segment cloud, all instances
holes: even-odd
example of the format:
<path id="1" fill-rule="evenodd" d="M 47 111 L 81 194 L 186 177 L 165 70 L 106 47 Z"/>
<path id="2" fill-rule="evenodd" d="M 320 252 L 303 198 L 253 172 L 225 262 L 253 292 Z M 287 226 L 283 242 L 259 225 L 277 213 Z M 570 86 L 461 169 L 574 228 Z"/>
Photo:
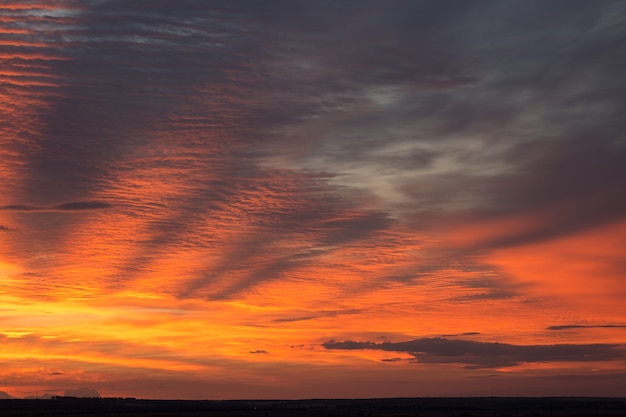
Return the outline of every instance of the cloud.
<path id="1" fill-rule="evenodd" d="M 382 362 L 391 362 L 389 363 L 401 362 L 405 360 L 405 359 L 400 358 L 396 357 L 392 358 L 389 358 L 381 359 Z"/>
<path id="2" fill-rule="evenodd" d="M 346 310 L 320 311 L 316 312 L 312 314 L 307 315 L 283 317 L 278 318 L 271 320 L 275 323 L 288 323 L 313 320 L 320 318 L 331 317 L 336 317 L 342 315 L 346 315 L 357 314 L 361 312 L 361 310 L 355 309 L 344 309 Z"/>
<path id="3" fill-rule="evenodd" d="M 102 209 L 113 207 L 110 203 L 102 201 L 78 201 L 72 202 L 64 203 L 51 208 L 64 211 L 87 210 L 91 210 Z"/>
<path id="4" fill-rule="evenodd" d="M 110 203 L 103 201 L 74 201 L 46 207 L 23 205 L 9 205 L 1 206 L 0 210 L 13 211 L 71 211 L 94 210 L 104 209 L 113 207 Z"/>
<path id="5" fill-rule="evenodd" d="M 311 316 L 292 317 L 280 318 L 274 319 L 273 322 L 278 323 L 287 323 L 303 321 L 313 320 L 320 317 L 320 316 L 313 315 Z"/>
<path id="6" fill-rule="evenodd" d="M 3 225 L 0 225 L 0 231 L 8 231 L 11 230 L 7 227 Z"/>
<path id="7" fill-rule="evenodd" d="M 186 2 L 173 10 L 167 2 L 155 2 L 146 14 L 138 4 L 108 1 L 91 3 L 59 21 L 41 17 L 47 46 L 39 48 L 65 59 L 44 61 L 58 84 L 54 95 L 42 90 L 43 110 L 32 115 L 42 132 L 32 132 L 33 151 L 23 152 L 22 201 L 33 202 L 33 206 L 4 206 L 14 211 L 103 209 L 83 199 L 113 197 L 137 222 L 138 237 L 120 263 L 120 280 L 128 280 L 153 266 L 166 253 L 186 246 L 212 247 L 214 230 L 198 230 L 197 224 L 252 229 L 258 235 L 232 238 L 216 265 L 199 265 L 177 292 L 184 296 L 210 288 L 215 299 L 233 297 L 270 280 L 281 279 L 317 261 L 312 250 L 296 256 L 267 254 L 265 242 L 272 231 L 295 243 L 313 235 L 312 247 L 366 245 L 396 222 L 434 209 L 444 224 L 457 207 L 471 200 L 470 215 L 483 220 L 496 212 L 500 217 L 560 202 L 554 194 L 572 197 L 572 204 L 531 229 L 484 238 L 484 247 L 521 244 L 530 239 L 542 239 L 615 218 L 620 209 L 605 196 L 587 205 L 577 204 L 580 190 L 596 190 L 603 181 L 612 179 L 619 190 L 621 154 L 613 156 L 606 148 L 618 126 L 613 122 L 594 134 L 594 142 L 571 136 L 579 127 L 560 122 L 548 140 L 519 137 L 535 106 L 556 122 L 571 119 L 566 97 L 529 93 L 519 76 L 537 81 L 546 65 L 557 73 L 579 51 L 566 47 L 580 30 L 576 19 L 562 19 L 568 29 L 552 35 L 547 15 L 538 12 L 538 33 L 548 34 L 549 43 L 536 43 L 531 34 L 516 39 L 522 51 L 541 51 L 527 58 L 528 74 L 494 56 L 510 53 L 511 28 L 499 23 L 521 14 L 532 24 L 536 6 L 515 6 L 511 12 L 488 3 L 445 7 L 435 2 L 401 2 L 384 11 L 374 2 L 267 4 L 218 2 L 210 8 Z M 275 160 L 285 171 L 315 173 L 318 178 L 298 181 L 296 186 L 255 210 L 251 199 L 267 191 L 261 184 L 273 184 Z M 581 165 L 588 178 L 574 187 L 566 181 Z M 512 165 L 508 173 L 483 171 L 504 158 Z M 326 198 L 301 198 L 314 187 L 326 187 Z M 361 199 L 351 201 L 356 188 L 367 198 L 377 202 L 362 210 Z M 586 5 L 567 12 L 572 16 L 599 15 Z M 42 41 L 36 32 L 13 35 L 25 43 Z M 564 60 L 542 61 L 552 48 L 566 54 Z M 578 74 L 568 72 L 572 82 L 589 92 L 597 86 L 575 83 Z M 594 95 L 594 102 L 616 101 L 611 95 Z M 60 227 L 53 234 L 61 240 L 68 231 Z M 444 173 L 436 171 L 442 162 L 452 167 Z M 563 109 L 554 117 L 545 107 Z M 160 210 L 150 210 L 158 199 Z M 242 272 L 253 264 L 257 271 Z M 349 25 L 341 16 L 353 16 Z M 490 44 L 496 53 L 483 49 Z M 610 71 L 610 65 L 595 70 Z"/>
<path id="8" fill-rule="evenodd" d="M 269 354 L 269 352 L 265 350 L 253 350 L 255 351 L 251 351 L 248 353 L 255 354 Z"/>
<path id="9" fill-rule="evenodd" d="M 15 211 L 34 211 L 43 210 L 43 208 L 24 205 L 7 205 L 3 206 L 0 206 L 0 210 Z"/>
<path id="10" fill-rule="evenodd" d="M 546 329 L 556 331 L 574 329 L 599 328 L 626 328 L 626 325 L 614 325 L 609 324 L 605 325 L 555 325 L 547 327 Z"/>
<path id="11" fill-rule="evenodd" d="M 119 317 L 117 302 L 199 305 L 204 312 L 226 303 L 268 313 L 256 314 L 237 309 L 226 321 L 205 334 L 223 334 L 219 327 L 251 323 L 241 331 L 256 331 L 263 325 L 281 338 L 285 331 L 327 332 L 369 321 L 373 337 L 381 331 L 403 335 L 428 313 L 428 334 L 441 334 L 448 312 L 462 309 L 465 329 L 480 328 L 469 321 L 488 320 L 492 330 L 508 319 L 491 313 L 506 310 L 521 318 L 533 316 L 572 317 L 562 300 L 541 304 L 519 276 L 495 263 L 492 251 L 556 239 L 621 220 L 626 212 L 623 88 L 623 7 L 614 2 L 577 2 L 571 7 L 535 2 L 454 2 L 398 0 L 388 8 L 373 0 L 303 2 L 239 0 L 235 1 L 100 0 L 87 2 L 60 1 L 41 9 L 0 10 L 4 24 L 0 82 L 0 167 L 1 223 L 21 233 L 1 233 L 12 280 L 8 289 L 19 310 L 33 300 L 76 300 L 100 307 L 99 313 Z M 487 354 L 491 345 L 457 339 L 475 335 L 451 330 L 436 349 L 425 338 L 406 348 L 414 360 L 482 367 L 552 358 L 549 348 L 500 344 L 495 355 Z M 212 341 L 193 343 L 203 337 L 192 318 L 183 330 L 181 358 L 193 357 L 193 346 L 214 346 Z M 138 317 L 104 320 L 98 331 L 125 339 L 135 337 L 134 332 L 111 330 Z M 531 276 L 559 286 L 550 262 Z M 600 285 L 585 278 L 583 290 L 593 285 L 619 295 L 623 284 Z M 328 319 L 351 309 L 360 313 L 349 320 Z M 89 320 L 93 316 L 68 312 L 67 320 Z M 459 342 L 459 355 L 437 355 Z M 124 355 L 111 347 L 111 364 Z M 21 321 L 41 321 L 25 313 Z M 606 266 L 612 260 L 593 256 Z"/>
<path id="12" fill-rule="evenodd" d="M 626 346 L 619 344 L 578 344 L 532 345 L 515 345 L 503 343 L 480 342 L 464 340 L 451 340 L 443 338 L 424 338 L 403 342 L 384 342 L 380 343 L 347 341 L 341 342 L 329 341 L 322 344 L 325 349 L 356 350 L 366 349 L 408 353 L 413 356 L 418 363 L 437 363 L 441 364 L 456 363 L 463 364 L 466 369 L 494 368 L 515 366 L 525 363 L 548 362 L 580 362 L 621 360 L 626 359 Z"/>
<path id="13" fill-rule="evenodd" d="M 480 78 L 476 77 L 466 76 L 468 77 L 454 77 L 433 79 L 421 81 L 416 83 L 415 87 L 419 89 L 434 90 L 450 90 L 457 89 L 461 87 L 471 86 L 476 84 L 480 82 Z"/>

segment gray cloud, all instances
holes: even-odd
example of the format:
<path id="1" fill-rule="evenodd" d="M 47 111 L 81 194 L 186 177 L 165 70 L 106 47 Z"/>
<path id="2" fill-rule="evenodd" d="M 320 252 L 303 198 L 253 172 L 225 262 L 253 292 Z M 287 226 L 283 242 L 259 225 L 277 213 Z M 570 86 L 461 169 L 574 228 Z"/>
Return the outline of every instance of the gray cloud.
<path id="1" fill-rule="evenodd" d="M 53 209 L 64 211 L 87 210 L 92 210 L 110 208 L 113 206 L 110 203 L 102 201 L 78 201 L 74 202 L 64 203 L 53 207 Z"/>
<path id="2" fill-rule="evenodd" d="M 15 211 L 31 211 L 42 210 L 43 208 L 24 205 L 6 205 L 0 207 L 0 210 Z"/>
<path id="3" fill-rule="evenodd" d="M 416 362 L 425 363 L 456 363 L 463 364 L 466 369 L 494 368 L 508 366 L 516 366 L 523 363 L 544 362 L 580 362 L 622 360 L 626 357 L 626 346 L 618 344 L 566 344 L 544 345 L 515 345 L 503 343 L 494 343 L 463 340 L 451 340 L 444 338 L 424 338 L 403 342 L 384 342 L 380 343 L 347 341 L 339 342 L 331 340 L 322 345 L 327 349 L 350 350 L 372 349 L 393 352 L 404 352 L 413 356 Z"/>
<path id="4" fill-rule="evenodd" d="M 69 202 L 47 207 L 23 205 L 9 205 L 1 206 L 0 210 L 13 211 L 23 211 L 27 212 L 32 211 L 71 211 L 94 210 L 104 209 L 113 207 L 110 203 L 103 201 L 75 201 L 73 202 Z"/>
<path id="5" fill-rule="evenodd" d="M 380 360 L 383 362 L 388 362 L 392 363 L 405 361 L 404 360 L 404 359 L 396 357 L 392 358 L 385 358 Z"/>
<path id="6" fill-rule="evenodd" d="M 598 328 L 626 328 L 626 325 L 614 325 L 609 324 L 605 325 L 555 325 L 547 327 L 546 329 L 555 331 L 575 329 Z"/>
<path id="7" fill-rule="evenodd" d="M 274 319 L 273 322 L 278 323 L 287 323 L 304 321 L 313 320 L 320 317 L 321 316 L 317 316 L 313 315 L 311 316 L 291 317 Z"/>
<path id="8" fill-rule="evenodd" d="M 312 320 L 319 318 L 328 317 L 336 317 L 342 315 L 358 314 L 362 310 L 352 309 L 344 309 L 346 310 L 326 311 L 320 311 L 313 314 L 293 317 L 288 317 L 278 318 L 273 320 L 274 323 L 287 323 Z"/>

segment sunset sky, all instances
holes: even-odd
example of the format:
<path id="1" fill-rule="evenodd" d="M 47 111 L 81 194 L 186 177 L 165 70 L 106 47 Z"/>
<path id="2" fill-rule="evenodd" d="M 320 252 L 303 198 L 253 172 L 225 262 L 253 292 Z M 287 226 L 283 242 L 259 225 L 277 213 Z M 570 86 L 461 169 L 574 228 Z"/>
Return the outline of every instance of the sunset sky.
<path id="1" fill-rule="evenodd" d="M 626 396 L 626 1 L 599 0 L 509 1 L 398 0 L 0 0 L 0 390 L 14 397 L 58 395 L 77 388 L 96 390 L 103 396 L 179 399 L 552 395 Z"/>

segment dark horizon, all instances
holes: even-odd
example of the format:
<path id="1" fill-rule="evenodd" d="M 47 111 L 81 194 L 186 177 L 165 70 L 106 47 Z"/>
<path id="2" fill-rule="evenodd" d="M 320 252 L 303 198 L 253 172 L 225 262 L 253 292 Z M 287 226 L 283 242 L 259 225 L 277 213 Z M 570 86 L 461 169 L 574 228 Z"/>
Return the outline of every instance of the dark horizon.
<path id="1" fill-rule="evenodd" d="M 380 417 L 413 417 L 417 415 L 424 417 L 435 417 L 457 415 L 478 417 L 483 416 L 523 416 L 582 417 L 587 416 L 600 417 L 621 416 L 626 410 L 626 398 L 508 398 L 496 397 L 474 398 L 406 398 L 384 399 L 326 399 L 290 400 L 150 400 L 111 398 L 96 398 L 82 399 L 71 397 L 62 397 L 57 399 L 45 400 L 8 400 L 0 403 L 0 417 L 9 412 L 33 411 L 33 407 L 41 406 L 48 416 L 65 415 L 69 412 L 76 416 L 112 415 L 111 413 L 131 413 L 138 416 L 144 415 L 155 416 L 234 416 L 288 416 L 295 412 L 302 416 L 317 417 L 327 417 L 341 415 L 345 417 L 356 417 L 366 415 Z"/>

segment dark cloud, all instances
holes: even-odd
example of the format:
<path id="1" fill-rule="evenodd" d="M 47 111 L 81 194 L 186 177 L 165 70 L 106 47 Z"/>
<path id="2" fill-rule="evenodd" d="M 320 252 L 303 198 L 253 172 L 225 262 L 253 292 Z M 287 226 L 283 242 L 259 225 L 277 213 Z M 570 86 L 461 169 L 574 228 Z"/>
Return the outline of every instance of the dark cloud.
<path id="1" fill-rule="evenodd" d="M 391 362 L 389 363 L 401 362 L 405 360 L 405 359 L 400 358 L 397 357 L 393 358 L 381 359 L 382 362 Z"/>
<path id="2" fill-rule="evenodd" d="M 15 211 L 32 211 L 41 210 L 44 208 L 21 205 L 6 205 L 0 207 L 0 210 Z"/>
<path id="3" fill-rule="evenodd" d="M 580 362 L 622 360 L 626 357 L 626 346 L 618 344 L 566 344 L 544 345 L 515 345 L 503 343 L 494 343 L 463 340 L 451 340 L 443 338 L 423 338 L 404 342 L 384 342 L 380 343 L 347 341 L 342 342 L 328 341 L 322 345 L 327 349 L 354 350 L 369 349 L 396 352 L 404 352 L 413 356 L 416 362 L 425 363 L 458 363 L 469 369 L 494 368 L 499 367 L 516 366 L 524 363 L 543 362 Z"/>
<path id="4" fill-rule="evenodd" d="M 87 210 L 103 209 L 112 207 L 112 204 L 102 201 L 78 201 L 76 202 L 70 202 L 61 204 L 53 207 L 53 209 L 64 211 Z"/>
<path id="5" fill-rule="evenodd" d="M 243 109 L 239 94 L 251 86 L 245 81 L 251 77 L 256 66 L 258 46 L 250 37 L 254 30 L 254 19 L 248 20 L 248 29 L 229 19 L 242 11 L 222 11 L 217 3 L 214 7 L 186 4 L 176 8 L 176 13 L 172 13 L 167 3 L 157 3 L 143 7 L 122 2 L 107 1 L 88 4 L 64 19 L 41 17 L 40 22 L 48 47 L 40 48 L 61 55 L 62 60 L 45 62 L 50 68 L 46 75 L 53 75 L 53 82 L 59 83 L 55 95 L 48 95 L 46 106 L 39 113 L 40 133 L 31 138 L 33 151 L 29 152 L 22 189 L 25 199 L 45 206 L 53 199 L 73 200 L 76 196 L 96 193 L 102 188 L 118 161 L 138 146 L 149 144 L 151 139 L 139 133 L 159 120 L 166 120 L 180 104 L 199 97 L 198 87 L 203 86 L 220 96 L 220 108 L 204 113 L 204 121 L 209 125 L 234 127 L 243 125 L 244 118 L 234 116 L 234 105 L 239 105 L 237 112 Z M 28 50 L 29 44 L 41 41 L 38 34 L 17 35 Z M 16 16 L 16 21 L 32 19 L 29 14 Z M 188 19 L 189 12 L 194 16 L 192 24 Z"/>
<path id="6" fill-rule="evenodd" d="M 255 351 L 251 351 L 248 353 L 255 354 L 268 354 L 270 353 L 265 350 L 253 350 Z"/>
<path id="7" fill-rule="evenodd" d="M 70 211 L 93 210 L 104 209 L 113 207 L 110 203 L 102 201 L 77 201 L 73 202 L 69 202 L 47 207 L 23 205 L 9 205 L 1 206 L 0 210 L 15 211 Z"/>
<path id="8" fill-rule="evenodd" d="M 483 242 L 483 247 L 501 247 L 514 246 L 552 239 L 579 231 L 617 221 L 626 217 L 626 198 L 619 190 L 626 188 L 626 169 L 620 161 L 626 158 L 626 149 L 614 146 L 611 142 L 619 133 L 603 137 L 603 133 L 591 133 L 559 143 L 558 150 L 534 150 L 546 156 L 533 156 L 526 167 L 527 172 L 522 176 L 494 181 L 498 194 L 509 207 L 508 212 L 514 214 L 526 211 L 531 213 L 535 211 L 540 217 L 533 226 L 521 231 Z M 591 145 L 587 143 L 589 135 L 595 137 L 598 141 Z"/>
<path id="9" fill-rule="evenodd" d="M 483 243 L 489 247 L 510 246 L 549 239 L 622 219 L 626 212 L 626 203 L 621 192 L 626 174 L 621 160 L 625 157 L 621 138 L 625 123 L 619 116 L 626 104 L 624 95 L 613 90 L 616 84 L 622 92 L 624 84 L 619 74 L 625 69 L 623 60 L 616 58 L 623 32 L 615 33 L 614 28 L 604 23 L 615 19 L 611 12 L 620 12 L 609 2 L 594 11 L 580 2 L 559 22 L 563 31 L 556 35 L 549 21 L 564 11 L 518 3 L 505 9 L 494 7 L 494 3 L 471 4 L 464 17 L 485 14 L 480 24 L 461 18 L 460 23 L 467 31 L 469 46 L 479 38 L 487 40 L 490 58 L 484 57 L 476 61 L 485 75 L 479 87 L 448 96 L 415 97 L 401 104 L 411 106 L 426 134 L 416 133 L 415 143 L 429 143 L 431 138 L 446 142 L 449 148 L 443 155 L 455 161 L 453 169 L 442 173 L 418 172 L 405 178 L 398 177 L 396 184 L 422 213 L 429 210 L 456 211 L 487 218 L 539 211 L 550 211 L 535 228 Z M 533 26 L 531 31 L 519 31 L 504 24 L 512 13 L 518 14 L 520 21 Z M 542 121 L 534 127 L 524 121 L 535 116 Z M 522 49 L 504 51 L 505 45 L 512 42 Z M 506 171 L 494 166 L 494 162 L 507 165 Z M 491 20 L 498 13 L 505 19 Z M 535 26 L 544 21 L 544 29 Z"/>
<path id="10" fill-rule="evenodd" d="M 0 225 L 0 231 L 8 231 L 11 230 L 7 227 L 3 225 Z"/>
<path id="11" fill-rule="evenodd" d="M 273 322 L 278 323 L 287 323 L 312 320 L 319 318 L 328 317 L 336 317 L 342 315 L 347 315 L 360 313 L 361 311 L 357 309 L 344 309 L 346 310 L 326 311 L 322 311 L 312 314 L 304 316 L 288 317 L 278 318 L 273 320 Z"/>
<path id="12" fill-rule="evenodd" d="M 303 316 L 299 317 L 291 317 L 275 319 L 273 321 L 277 323 L 288 323 L 295 322 L 312 320 L 317 318 L 320 316 Z"/>
<path id="13" fill-rule="evenodd" d="M 605 325 L 555 325 L 547 327 L 546 329 L 549 330 L 557 331 L 562 330 L 579 329 L 594 328 L 626 328 L 626 325 L 614 325 L 609 324 Z"/>
<path id="14" fill-rule="evenodd" d="M 356 212 L 352 215 L 339 219 L 332 218 L 328 219 L 322 219 L 318 225 L 319 229 L 326 235 L 322 239 L 322 244 L 334 245 L 347 244 L 352 242 L 364 240 L 369 238 L 377 232 L 389 228 L 393 221 L 386 212 L 363 212 Z"/>

